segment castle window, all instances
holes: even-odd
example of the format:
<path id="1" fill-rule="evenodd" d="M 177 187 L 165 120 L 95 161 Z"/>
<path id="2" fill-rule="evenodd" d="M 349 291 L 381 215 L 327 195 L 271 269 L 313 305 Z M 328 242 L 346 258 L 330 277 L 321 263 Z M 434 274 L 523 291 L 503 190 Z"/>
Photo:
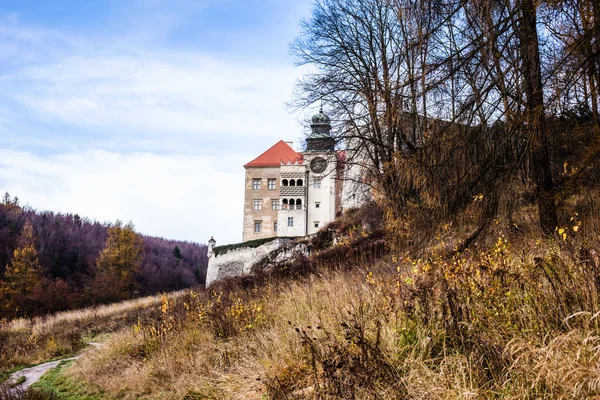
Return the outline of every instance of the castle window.
<path id="1" fill-rule="evenodd" d="M 274 221 L 274 227 L 273 225 L 274 232 L 277 232 L 278 224 L 278 222 L 276 221 Z"/>
<path id="2" fill-rule="evenodd" d="M 319 202 L 315 202 L 315 208 L 320 208 L 321 203 Z"/>
<path id="3" fill-rule="evenodd" d="M 261 231 L 261 229 L 262 221 L 254 221 L 254 232 L 256 233 L 260 233 Z"/>
<path id="4" fill-rule="evenodd" d="M 320 223 L 319 221 L 315 221 L 314 224 L 314 228 L 319 228 Z"/>
<path id="5" fill-rule="evenodd" d="M 295 205 L 295 201 L 294 199 L 290 199 L 289 204 L 291 209 L 293 209 Z"/>
<path id="6" fill-rule="evenodd" d="M 259 190 L 261 185 L 261 179 L 253 179 L 253 190 Z"/>
<path id="7" fill-rule="evenodd" d="M 268 189 L 271 190 L 275 190 L 276 188 L 276 180 L 274 179 L 268 179 Z"/>
<path id="8" fill-rule="evenodd" d="M 253 203 L 253 208 L 255 211 L 259 211 L 262 210 L 262 200 L 254 200 Z"/>
<path id="9" fill-rule="evenodd" d="M 316 189 L 320 189 L 321 187 L 321 179 L 315 179 L 313 185 L 314 188 Z"/>
<path id="10" fill-rule="evenodd" d="M 288 201 L 287 199 L 283 199 L 282 203 L 283 205 L 282 209 L 283 208 L 284 209 L 288 209 Z"/>
<path id="11" fill-rule="evenodd" d="M 293 217 L 288 217 L 288 227 L 293 227 L 294 225 L 294 221 Z"/>
<path id="12" fill-rule="evenodd" d="M 272 210 L 279 210 L 279 200 L 272 200 Z"/>
<path id="13" fill-rule="evenodd" d="M 297 186 L 303 186 L 303 181 L 302 179 L 298 179 L 296 182 Z"/>
<path id="14" fill-rule="evenodd" d="M 293 179 L 291 179 L 290 182 L 290 186 L 296 186 L 296 181 Z"/>
<path id="15" fill-rule="evenodd" d="M 287 179 L 283 179 L 282 182 L 282 186 L 288 186 L 288 181 Z"/>
<path id="16" fill-rule="evenodd" d="M 296 202 L 296 208 L 300 210 L 301 208 L 302 210 L 302 201 L 301 199 L 297 199 Z"/>

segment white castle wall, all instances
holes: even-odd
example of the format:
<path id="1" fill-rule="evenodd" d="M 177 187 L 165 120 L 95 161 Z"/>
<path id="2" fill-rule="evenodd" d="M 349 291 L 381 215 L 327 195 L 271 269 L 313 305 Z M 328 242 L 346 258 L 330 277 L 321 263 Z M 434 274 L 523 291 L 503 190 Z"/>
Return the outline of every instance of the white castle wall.
<path id="1" fill-rule="evenodd" d="M 301 237 L 306 235 L 306 210 L 280 210 L 278 213 L 278 236 L 283 237 Z M 289 227 L 288 224 L 288 217 L 293 217 L 293 226 Z"/>
<path id="2" fill-rule="evenodd" d="M 365 175 L 365 171 L 363 166 L 369 165 L 369 160 L 364 151 L 358 151 L 354 149 L 361 147 L 357 143 L 358 139 L 354 138 L 347 143 L 346 154 L 346 162 L 343 180 L 342 193 L 342 209 L 345 210 L 358 207 L 372 199 L 372 195 L 371 188 L 368 184 L 364 183 Z"/>
<path id="3" fill-rule="evenodd" d="M 256 248 L 242 247 L 230 250 L 223 254 L 216 255 L 209 247 L 209 256 L 206 280 L 206 287 L 208 287 L 214 282 L 224 278 L 249 274 L 253 265 L 264 258 L 268 254 L 276 250 L 289 241 L 285 239 L 275 239 Z"/>
<path id="4" fill-rule="evenodd" d="M 336 154 L 318 153 L 311 153 L 305 157 L 305 161 L 308 165 L 312 159 L 317 156 L 327 159 L 328 163 L 327 169 L 318 175 L 312 172 L 309 175 L 309 180 L 307 204 L 308 209 L 307 226 L 307 233 L 310 235 L 315 233 L 329 222 L 335 218 L 335 208 L 336 186 L 342 183 L 336 180 L 337 158 Z M 320 188 L 315 188 L 315 178 L 321 181 Z M 315 228 L 315 222 L 319 222 L 319 226 Z M 316 208 L 316 203 L 319 203 L 319 208 Z"/>

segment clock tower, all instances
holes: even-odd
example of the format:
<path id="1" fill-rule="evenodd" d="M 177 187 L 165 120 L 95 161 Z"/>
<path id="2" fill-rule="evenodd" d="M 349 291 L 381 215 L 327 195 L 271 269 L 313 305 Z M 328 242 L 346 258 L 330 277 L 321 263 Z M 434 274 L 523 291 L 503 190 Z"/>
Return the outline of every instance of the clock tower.
<path id="1" fill-rule="evenodd" d="M 334 220 L 337 207 L 336 201 L 339 183 L 338 178 L 338 155 L 335 149 L 335 141 L 331 134 L 332 126 L 329 118 L 321 109 L 318 114 L 312 117 L 311 133 L 306 140 L 306 150 L 303 155 L 308 175 L 307 202 L 307 234 L 315 233 L 328 222 Z"/>

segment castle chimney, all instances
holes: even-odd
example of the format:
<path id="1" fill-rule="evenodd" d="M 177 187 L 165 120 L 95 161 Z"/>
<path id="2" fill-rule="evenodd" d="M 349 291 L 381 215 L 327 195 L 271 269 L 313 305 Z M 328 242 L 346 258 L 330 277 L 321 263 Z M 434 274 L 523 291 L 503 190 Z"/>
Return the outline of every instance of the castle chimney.
<path id="1" fill-rule="evenodd" d="M 293 141 L 286 141 L 285 143 L 291 147 L 293 148 Z"/>

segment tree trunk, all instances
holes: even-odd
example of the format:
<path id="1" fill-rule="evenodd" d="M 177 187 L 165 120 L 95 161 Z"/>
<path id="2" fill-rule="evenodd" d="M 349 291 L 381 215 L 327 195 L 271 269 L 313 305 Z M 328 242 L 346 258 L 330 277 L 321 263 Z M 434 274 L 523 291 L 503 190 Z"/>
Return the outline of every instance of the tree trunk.
<path id="1" fill-rule="evenodd" d="M 526 121 L 531 137 L 531 151 L 539 213 L 540 227 L 545 234 L 549 235 L 553 233 L 558 224 L 556 206 L 553 195 L 553 181 L 549 158 L 548 141 L 545 124 L 543 89 L 542 82 L 539 48 L 537 30 L 536 9 L 533 0 L 522 0 L 521 5 L 522 17 L 520 31 L 520 48 L 523 61 L 524 83 L 527 100 L 526 107 Z"/>
<path id="2" fill-rule="evenodd" d="M 594 85 L 592 92 L 592 104 L 594 115 L 598 129 L 600 130 L 600 114 L 598 102 L 600 87 L 600 60 L 598 60 L 600 57 L 600 5 L 597 0 L 592 2 L 591 0 L 593 17 L 592 30 L 590 49 L 589 49 L 591 53 L 589 62 L 591 63 L 590 75 L 591 75 L 590 83 Z"/>

